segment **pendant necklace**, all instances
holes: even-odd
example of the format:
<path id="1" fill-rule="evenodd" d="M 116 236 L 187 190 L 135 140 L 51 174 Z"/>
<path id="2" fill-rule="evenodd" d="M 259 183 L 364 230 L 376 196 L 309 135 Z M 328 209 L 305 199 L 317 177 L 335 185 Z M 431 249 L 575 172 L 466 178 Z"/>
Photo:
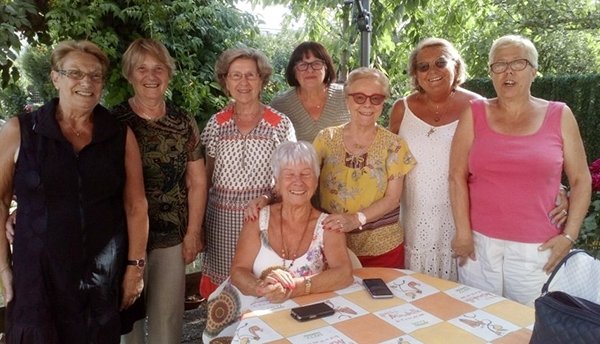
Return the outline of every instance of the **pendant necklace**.
<path id="1" fill-rule="evenodd" d="M 427 103 L 428 107 L 434 111 L 433 121 L 436 123 L 439 123 L 441 119 L 448 110 L 448 106 L 452 100 L 452 96 L 455 94 L 455 90 L 453 89 L 447 98 L 442 105 L 433 105 L 433 107 L 430 105 L 433 103 L 429 98 Z M 436 132 L 436 127 L 432 125 L 426 135 L 429 137 Z M 445 109 L 444 113 L 440 113 L 440 108 L 444 108 Z"/>
<path id="2" fill-rule="evenodd" d="M 291 257 L 287 257 L 289 252 L 285 243 L 285 239 L 283 233 L 283 218 L 282 213 L 283 204 L 280 208 L 280 233 L 282 245 L 281 250 L 282 264 L 285 270 L 291 269 L 297 257 L 297 253 L 301 245 L 305 238 L 305 236 L 308 231 L 308 227 L 310 222 L 310 218 L 312 214 L 312 209 L 310 209 L 304 229 L 302 236 L 296 248 L 291 255 Z M 291 260 L 290 265 L 286 267 L 286 260 Z"/>

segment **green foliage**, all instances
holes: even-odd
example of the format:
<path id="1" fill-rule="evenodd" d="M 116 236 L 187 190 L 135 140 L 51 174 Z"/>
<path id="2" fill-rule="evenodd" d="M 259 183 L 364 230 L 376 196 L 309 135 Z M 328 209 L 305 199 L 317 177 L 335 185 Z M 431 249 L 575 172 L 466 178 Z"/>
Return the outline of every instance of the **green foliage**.
<path id="1" fill-rule="evenodd" d="M 2 87 L 7 87 L 11 79 L 18 80 L 18 70 L 11 68 L 22 46 L 21 39 L 18 33 L 20 30 L 32 28 L 30 22 L 27 16 L 31 13 L 35 13 L 36 8 L 32 1 L 22 0 L 13 1 L 5 0 L 0 0 L 1 7 L 0 8 L 0 64 L 2 76 Z"/>
<path id="2" fill-rule="evenodd" d="M 56 91 L 52 84 L 50 77 L 51 64 L 50 59 L 51 52 L 48 46 L 44 45 L 39 45 L 35 46 L 29 46 L 19 59 L 21 69 L 23 76 L 22 82 L 25 87 L 31 94 L 36 96 L 33 101 L 37 101 L 43 103 L 51 99 L 56 96 Z"/>
<path id="3" fill-rule="evenodd" d="M 577 242 L 577 247 L 584 249 L 595 257 L 600 258 L 600 192 L 595 192 L 593 195 L 592 202 L 588 214 L 584 220 Z"/>
<path id="4" fill-rule="evenodd" d="M 23 111 L 27 102 L 27 96 L 22 88 L 13 83 L 7 84 L 7 86 L 0 90 L 0 119 L 7 119 Z"/>
<path id="5" fill-rule="evenodd" d="M 109 107 L 125 100 L 131 95 L 130 87 L 120 72 L 120 58 L 130 42 L 139 37 L 148 37 L 160 40 L 165 44 L 176 61 L 176 72 L 170 84 L 168 95 L 173 102 L 195 115 L 201 124 L 225 104 L 227 100 L 213 79 L 213 66 L 218 56 L 227 48 L 241 44 L 250 46 L 259 33 L 252 16 L 240 13 L 229 0 L 208 1 L 204 0 L 174 0 L 162 2 L 146 0 L 111 1 L 109 0 L 55 0 L 50 3 L 46 16 L 49 36 L 52 43 L 68 39 L 88 39 L 99 45 L 107 54 L 111 60 L 112 69 L 107 76 L 103 103 Z M 39 76 L 39 70 L 34 71 Z"/>

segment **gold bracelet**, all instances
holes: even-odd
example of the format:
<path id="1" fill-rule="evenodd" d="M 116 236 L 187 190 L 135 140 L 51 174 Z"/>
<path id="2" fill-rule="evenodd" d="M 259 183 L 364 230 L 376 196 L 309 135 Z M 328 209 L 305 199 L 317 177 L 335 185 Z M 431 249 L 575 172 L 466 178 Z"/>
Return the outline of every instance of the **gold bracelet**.
<path id="1" fill-rule="evenodd" d="M 310 294 L 311 290 L 312 283 L 312 279 L 309 277 L 304 277 L 305 294 Z"/>
<path id="2" fill-rule="evenodd" d="M 576 240 L 571 236 L 567 233 L 562 233 L 562 237 L 563 236 L 570 241 L 572 245 L 575 245 L 576 244 Z"/>

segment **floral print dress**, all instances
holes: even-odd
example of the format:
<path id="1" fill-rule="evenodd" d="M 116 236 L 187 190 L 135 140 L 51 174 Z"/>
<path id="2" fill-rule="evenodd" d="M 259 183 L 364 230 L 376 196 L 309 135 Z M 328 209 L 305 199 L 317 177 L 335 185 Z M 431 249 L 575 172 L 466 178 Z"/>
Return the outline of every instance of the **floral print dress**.
<path id="1" fill-rule="evenodd" d="M 281 258 L 268 242 L 268 226 L 270 214 L 270 207 L 266 207 L 260 210 L 259 223 L 261 242 L 261 246 L 253 265 L 253 274 L 259 278 L 262 273 L 275 267 L 285 266 L 294 277 L 309 276 L 319 273 L 327 268 L 323 245 L 323 221 L 326 217 L 327 213 L 321 213 L 314 229 L 311 243 L 306 253 L 293 261 Z M 241 293 L 231 282 L 228 277 L 208 299 L 208 316 L 206 328 L 203 334 L 203 342 L 208 343 L 213 339 L 219 337 L 232 337 L 243 314 L 253 309 L 253 305 L 267 302 L 264 297 L 259 298 Z"/>

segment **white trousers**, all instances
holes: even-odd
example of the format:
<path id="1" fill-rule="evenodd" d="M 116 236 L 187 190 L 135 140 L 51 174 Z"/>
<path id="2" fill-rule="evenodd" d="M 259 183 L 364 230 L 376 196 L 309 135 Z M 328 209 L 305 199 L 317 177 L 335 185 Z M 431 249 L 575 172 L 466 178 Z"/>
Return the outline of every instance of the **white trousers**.
<path id="1" fill-rule="evenodd" d="M 185 265 L 182 255 L 182 245 L 180 244 L 169 248 L 155 249 L 149 252 L 145 269 L 144 280 L 145 285 L 144 292 L 147 314 L 146 318 L 136 322 L 131 332 L 121 337 L 121 343 L 126 344 L 181 344 L 185 295 Z"/>
<path id="2" fill-rule="evenodd" d="M 468 259 L 466 264 L 458 268 L 459 282 L 463 284 L 494 293 L 529 306 L 533 306 L 535 299 L 540 296 L 542 286 L 549 276 L 543 270 L 543 266 L 547 263 L 551 250 L 539 251 L 538 247 L 543 243 L 523 243 L 492 238 L 477 232 L 473 232 L 476 260 Z"/>

